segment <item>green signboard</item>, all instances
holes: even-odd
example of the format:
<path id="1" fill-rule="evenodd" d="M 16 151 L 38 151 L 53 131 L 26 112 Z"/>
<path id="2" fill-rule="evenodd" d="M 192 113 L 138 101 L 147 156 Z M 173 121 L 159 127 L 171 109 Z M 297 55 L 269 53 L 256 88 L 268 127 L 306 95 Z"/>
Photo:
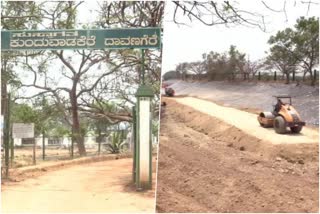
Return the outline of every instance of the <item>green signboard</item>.
<path id="1" fill-rule="evenodd" d="M 74 49 L 125 49 L 129 48 L 148 49 L 160 48 L 161 40 L 161 35 L 160 28 L 131 28 L 123 29 L 119 29 L 84 30 L 25 30 L 1 31 L 1 50 L 51 50 Z"/>

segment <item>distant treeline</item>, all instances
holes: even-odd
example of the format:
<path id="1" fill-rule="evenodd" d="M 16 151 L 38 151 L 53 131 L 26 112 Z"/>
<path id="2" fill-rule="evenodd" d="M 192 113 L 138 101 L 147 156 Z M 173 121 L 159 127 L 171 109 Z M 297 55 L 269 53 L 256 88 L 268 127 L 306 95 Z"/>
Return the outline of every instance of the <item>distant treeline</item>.
<path id="1" fill-rule="evenodd" d="M 242 80 L 263 80 L 284 81 L 287 85 L 291 81 L 301 81 L 315 85 L 318 79 L 318 71 L 315 69 L 319 67 L 319 19 L 314 17 L 307 19 L 302 17 L 298 19 L 294 29 L 288 28 L 279 32 L 275 35 L 270 37 L 268 42 L 271 46 L 266 58 L 254 61 L 249 60 L 245 53 L 241 53 L 234 45 L 231 45 L 228 52 L 223 53 L 219 53 L 212 51 L 208 53 L 203 53 L 201 61 L 191 62 L 184 62 L 177 65 L 175 70 L 167 72 L 163 76 L 164 80 L 176 78 L 184 80 L 190 79 L 197 80 L 227 80 L 231 81 Z"/>
<path id="2" fill-rule="evenodd" d="M 164 80 L 176 79 L 187 80 L 185 81 L 192 80 L 208 80 L 225 81 L 223 80 L 232 81 L 243 81 L 244 79 L 243 74 L 239 73 L 235 73 L 234 75 L 222 74 L 216 74 L 213 79 L 205 73 L 206 74 L 197 75 L 189 73 L 190 74 L 181 75 L 179 72 L 175 71 L 169 71 L 164 74 L 163 77 Z M 246 77 L 248 81 L 273 81 L 284 82 L 284 84 L 287 80 L 284 74 L 281 73 L 276 71 L 269 71 L 267 72 L 258 72 L 255 74 L 250 74 Z M 290 76 L 290 80 L 291 82 L 302 83 L 300 82 L 307 83 L 311 83 L 314 79 L 316 84 L 319 80 L 319 71 L 315 70 L 312 79 L 308 76 L 303 77 L 300 72 L 296 76 L 294 72 Z"/>

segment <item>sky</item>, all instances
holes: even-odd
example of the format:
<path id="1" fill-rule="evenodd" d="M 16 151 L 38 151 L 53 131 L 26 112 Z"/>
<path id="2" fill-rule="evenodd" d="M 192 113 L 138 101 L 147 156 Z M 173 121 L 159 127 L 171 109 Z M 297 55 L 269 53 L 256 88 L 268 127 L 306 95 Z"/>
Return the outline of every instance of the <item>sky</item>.
<path id="1" fill-rule="evenodd" d="M 235 26 L 237 27 L 227 27 L 223 25 L 207 26 L 196 21 L 191 23 L 187 20 L 188 26 L 175 24 L 172 20 L 174 6 L 172 2 L 167 3 L 166 8 L 164 24 L 163 52 L 162 67 L 162 74 L 175 69 L 176 65 L 182 62 L 189 62 L 202 60 L 202 54 L 212 51 L 221 53 L 228 51 L 230 45 L 235 45 L 241 52 L 246 53 L 250 60 L 257 60 L 265 57 L 270 46 L 267 43 L 270 36 L 287 27 L 293 27 L 299 17 L 303 16 L 307 17 L 314 16 L 318 16 L 319 5 L 312 4 L 308 12 L 308 5 L 304 4 L 300 1 L 291 0 L 287 0 L 286 7 L 287 18 L 285 12 L 274 12 L 266 8 L 260 0 L 247 0 L 235 5 L 239 8 L 250 11 L 254 11 L 264 15 L 266 24 L 266 32 L 264 32 L 257 27 Z M 284 0 L 266 0 L 265 3 L 271 8 L 275 10 L 282 10 L 284 4 Z M 318 0 L 314 1 L 320 3 L 320 2 Z"/>

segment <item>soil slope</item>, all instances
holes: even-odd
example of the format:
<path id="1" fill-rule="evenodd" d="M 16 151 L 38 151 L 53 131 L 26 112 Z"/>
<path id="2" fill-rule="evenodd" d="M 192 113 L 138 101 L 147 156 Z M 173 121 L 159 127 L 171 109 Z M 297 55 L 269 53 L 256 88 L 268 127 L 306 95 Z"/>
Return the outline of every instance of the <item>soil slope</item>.
<path id="1" fill-rule="evenodd" d="M 221 120 L 198 111 L 188 106 L 178 103 L 172 99 L 164 99 L 167 103 L 164 117 L 161 121 L 161 126 L 157 188 L 157 212 L 318 212 L 319 201 L 318 196 L 319 181 L 318 158 L 318 144 L 274 144 L 263 141 Z"/>

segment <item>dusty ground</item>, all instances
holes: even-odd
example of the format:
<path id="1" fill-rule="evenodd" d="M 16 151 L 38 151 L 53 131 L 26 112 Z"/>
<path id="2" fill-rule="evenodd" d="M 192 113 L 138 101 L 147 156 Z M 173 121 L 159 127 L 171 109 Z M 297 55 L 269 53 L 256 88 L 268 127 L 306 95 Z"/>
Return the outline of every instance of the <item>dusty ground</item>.
<path id="1" fill-rule="evenodd" d="M 287 85 L 282 83 L 250 82 L 230 82 L 222 81 L 200 82 L 187 82 L 176 80 L 172 80 L 167 83 L 172 84 L 170 87 L 174 88 L 177 95 L 191 96 L 198 97 L 202 99 L 210 100 L 225 105 L 246 110 L 247 109 L 258 111 L 270 111 L 275 102 L 274 95 L 281 95 L 285 94 L 293 96 L 293 102 L 294 106 L 299 112 L 304 120 L 310 125 L 319 126 L 319 88 L 301 84 L 298 86 L 294 83 Z"/>
<path id="2" fill-rule="evenodd" d="M 318 212 L 319 207 L 318 188 L 319 188 L 318 143 L 273 144 L 250 135 L 236 127 L 216 118 L 197 111 L 189 107 L 176 102 L 172 99 L 164 99 L 168 104 L 165 111 L 165 115 L 161 122 L 158 175 L 157 198 L 157 212 Z"/>
<path id="3" fill-rule="evenodd" d="M 153 189 L 145 192 L 136 192 L 131 182 L 132 178 L 132 158 L 127 159 L 110 160 L 101 162 L 79 165 L 48 172 L 38 177 L 27 179 L 21 182 L 2 185 L 2 195 L 1 199 L 2 207 L 2 212 L 28 212 L 32 213 L 37 212 L 98 212 L 154 212 L 155 198 L 154 199 L 155 189 L 155 170 L 153 173 Z"/>

